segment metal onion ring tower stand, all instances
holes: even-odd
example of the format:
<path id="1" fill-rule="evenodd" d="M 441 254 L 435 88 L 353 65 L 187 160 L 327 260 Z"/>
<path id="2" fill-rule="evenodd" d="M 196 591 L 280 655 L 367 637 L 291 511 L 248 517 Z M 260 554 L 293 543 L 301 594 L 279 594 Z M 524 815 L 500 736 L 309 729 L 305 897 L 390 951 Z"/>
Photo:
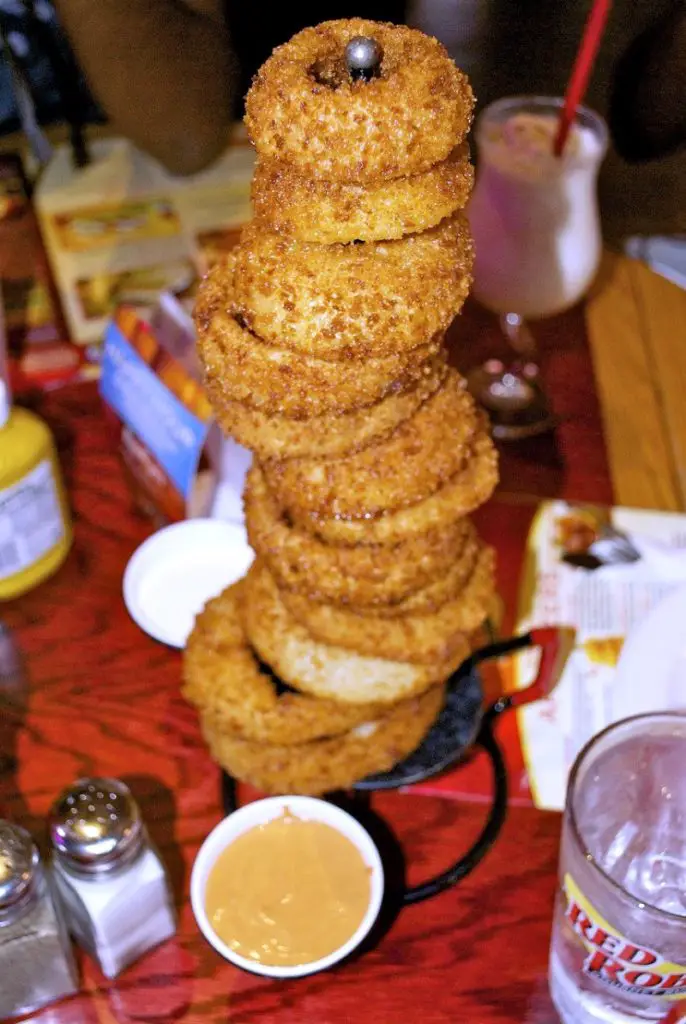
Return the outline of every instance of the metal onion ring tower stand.
<path id="1" fill-rule="evenodd" d="M 419 748 L 390 771 L 370 776 L 356 783 L 348 797 L 352 811 L 365 808 L 372 792 L 396 789 L 427 780 L 455 766 L 474 747 L 481 748 L 489 758 L 493 783 L 492 802 L 481 831 L 471 848 L 444 871 L 422 883 L 403 890 L 399 900 L 401 906 L 417 903 L 435 896 L 456 884 L 480 862 L 499 834 L 506 816 L 508 788 L 505 760 L 493 731 L 493 725 L 500 713 L 544 697 L 554 684 L 565 645 L 561 631 L 556 629 L 540 629 L 512 639 L 493 643 L 472 655 L 448 681 L 446 703 L 439 717 Z M 542 650 L 537 678 L 528 688 L 500 699 L 486 709 L 480 667 L 486 661 L 506 656 L 529 647 L 538 647 Z M 381 46 L 374 38 L 356 37 L 347 44 L 345 55 L 348 71 L 352 79 L 368 81 L 378 73 L 382 56 Z M 228 814 L 237 807 L 237 782 L 225 772 L 222 781 L 223 804 Z"/>

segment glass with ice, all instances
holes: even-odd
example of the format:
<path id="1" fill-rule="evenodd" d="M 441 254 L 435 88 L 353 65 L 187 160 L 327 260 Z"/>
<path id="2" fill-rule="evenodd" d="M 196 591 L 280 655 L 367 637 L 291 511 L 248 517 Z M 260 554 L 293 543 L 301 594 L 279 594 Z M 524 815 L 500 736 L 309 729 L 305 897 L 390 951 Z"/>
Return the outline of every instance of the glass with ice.
<path id="1" fill-rule="evenodd" d="M 537 390 L 533 340 L 524 321 L 555 315 L 574 305 L 585 294 L 598 269 L 602 245 L 596 190 L 598 171 L 607 147 L 607 130 L 602 118 L 589 109 L 579 106 L 562 154 L 558 158 L 553 149 L 563 100 L 543 97 L 512 97 L 493 102 L 480 117 L 475 130 L 478 153 L 477 178 L 468 213 L 475 244 L 474 294 L 485 307 L 500 315 L 503 328 L 520 360 L 512 366 L 495 367 L 495 360 L 469 383 L 476 395 L 495 416 L 495 425 L 513 423 L 513 431 L 494 431 L 504 437 L 536 433 L 547 428 L 545 404 Z"/>
<path id="2" fill-rule="evenodd" d="M 686 999 L 686 714 L 677 712 L 643 715 L 620 721 L 595 737 L 580 753 L 570 775 L 564 820 L 550 962 L 550 986 L 553 999 L 564 1024 L 664 1020 L 677 999 Z"/>

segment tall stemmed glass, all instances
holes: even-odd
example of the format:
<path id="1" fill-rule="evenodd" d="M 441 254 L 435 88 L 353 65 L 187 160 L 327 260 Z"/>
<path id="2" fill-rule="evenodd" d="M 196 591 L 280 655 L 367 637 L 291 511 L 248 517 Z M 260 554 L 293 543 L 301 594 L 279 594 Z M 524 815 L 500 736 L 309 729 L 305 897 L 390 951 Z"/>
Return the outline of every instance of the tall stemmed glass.
<path id="1" fill-rule="evenodd" d="M 511 440 L 541 433 L 554 426 L 554 418 L 541 387 L 534 339 L 526 321 L 548 317 L 572 307 L 585 295 L 599 267 L 602 243 L 596 191 L 598 171 L 607 147 L 607 128 L 599 114 L 580 106 L 562 156 L 554 156 L 553 146 L 563 100 L 556 98 L 524 96 L 500 99 L 485 109 L 476 123 L 477 178 L 468 213 L 475 244 L 474 293 L 479 302 L 497 315 L 514 354 L 508 363 L 493 358 L 467 374 L 471 392 L 490 414 L 494 436 Z"/>

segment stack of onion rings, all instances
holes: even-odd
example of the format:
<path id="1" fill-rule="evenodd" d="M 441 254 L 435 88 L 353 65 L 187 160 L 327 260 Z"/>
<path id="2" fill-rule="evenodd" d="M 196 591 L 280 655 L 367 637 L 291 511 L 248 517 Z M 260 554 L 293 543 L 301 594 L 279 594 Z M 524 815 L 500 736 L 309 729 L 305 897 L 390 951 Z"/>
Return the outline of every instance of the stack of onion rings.
<path id="1" fill-rule="evenodd" d="M 474 108 L 471 88 L 439 43 L 411 29 L 352 18 L 309 28 L 275 51 L 258 74 L 247 98 L 247 126 L 259 154 L 252 192 L 256 220 L 244 229 L 237 249 L 208 275 L 200 290 L 195 315 L 208 392 L 220 424 L 256 454 L 244 496 L 248 536 L 258 556 L 246 578 L 206 606 L 189 638 L 184 665 L 184 695 L 200 712 L 203 733 L 216 760 L 229 772 L 270 792 L 318 793 L 350 785 L 366 774 L 387 770 L 418 746 L 442 707 L 446 679 L 470 655 L 473 638 L 488 613 L 494 589 L 493 553 L 478 538 L 466 515 L 489 497 L 497 481 L 497 457 L 484 422 L 455 371 L 447 369 L 443 335 L 468 294 L 473 254 L 464 208 L 473 180 L 465 138 Z M 381 61 L 364 81 L 352 79 L 345 62 L 345 45 L 360 34 L 379 43 Z"/>

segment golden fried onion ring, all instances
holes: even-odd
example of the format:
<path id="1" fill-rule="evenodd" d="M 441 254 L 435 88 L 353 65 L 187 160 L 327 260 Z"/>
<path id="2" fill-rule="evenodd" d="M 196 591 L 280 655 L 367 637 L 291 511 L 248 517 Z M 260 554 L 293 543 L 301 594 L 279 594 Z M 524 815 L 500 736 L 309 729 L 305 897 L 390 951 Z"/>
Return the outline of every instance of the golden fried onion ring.
<path id="1" fill-rule="evenodd" d="M 208 394 L 212 401 L 220 402 L 223 397 L 242 402 L 271 414 L 299 419 L 347 411 L 371 404 L 389 394 L 407 389 L 431 372 L 430 358 L 440 349 L 442 338 L 438 336 L 413 351 L 356 362 L 353 373 L 349 361 L 328 361 L 267 344 L 248 330 L 233 300 L 232 283 L 233 257 L 213 269 L 205 280 L 196 308 L 199 353 L 204 367 Z"/>
<path id="2" fill-rule="evenodd" d="M 451 522 L 446 528 L 428 533 L 395 545 L 346 547 L 323 543 L 311 534 L 293 527 L 280 515 L 278 506 L 269 491 L 260 468 L 254 464 L 248 474 L 244 498 L 247 533 L 252 547 L 267 564 L 282 586 L 299 592 L 314 600 L 358 607 L 369 607 L 401 601 L 414 592 L 426 586 L 449 565 L 461 562 L 467 543 L 474 538 L 474 527 L 466 518 Z M 471 550 L 463 557 L 473 557 Z"/>
<path id="3" fill-rule="evenodd" d="M 285 160 L 309 177 L 343 181 L 365 181 L 420 173 L 445 158 L 464 139 L 470 125 L 474 100 L 466 76 L 459 71 L 439 41 L 407 27 L 357 19 L 329 21 L 302 31 L 274 51 L 256 75 L 246 99 L 246 126 L 260 157 Z M 357 35 L 374 37 L 384 50 L 379 76 L 368 81 L 351 82 L 343 58 L 347 43 Z"/>
<path id="4" fill-rule="evenodd" d="M 416 503 L 428 497 L 463 469 L 466 458 L 470 456 L 472 439 L 480 420 L 473 400 L 466 388 L 466 380 L 451 368 L 442 386 L 407 420 L 388 437 L 339 459 L 295 459 L 269 463 L 264 469 L 268 485 L 281 507 L 325 518 L 354 518 L 374 516 L 390 508 L 395 509 Z"/>
<path id="5" fill-rule="evenodd" d="M 266 793 L 291 793 L 315 795 L 347 788 L 368 775 L 388 771 L 418 747 L 438 716 L 444 700 L 445 688 L 437 685 L 420 696 L 396 705 L 385 715 L 375 720 L 371 720 L 342 735 L 296 745 L 275 745 L 252 741 L 230 734 L 207 715 L 201 715 L 202 732 L 214 760 L 233 777 L 251 784 Z"/>
<path id="6" fill-rule="evenodd" d="M 488 435 L 484 432 L 477 436 L 471 453 L 464 468 L 432 495 L 413 505 L 389 510 L 375 518 L 325 518 L 302 513 L 295 506 L 287 510 L 295 524 L 333 545 L 374 545 L 397 544 L 432 530 L 442 529 L 469 513 L 489 499 L 498 482 L 497 453 Z"/>
<path id="7" fill-rule="evenodd" d="M 384 712 L 384 705 L 343 704 L 315 698 L 290 691 L 279 693 L 272 677 L 263 670 L 247 640 L 239 615 L 242 598 L 242 583 L 237 583 L 209 602 L 197 618 L 184 652 L 182 693 L 216 728 L 234 733 L 250 740 L 291 745 L 340 734 Z"/>
<path id="8" fill-rule="evenodd" d="M 234 300 L 247 326 L 268 343 L 295 350 L 310 358 L 341 360 L 360 357 L 396 359 L 444 332 L 461 308 L 470 288 L 473 248 L 465 215 L 457 214 L 428 231 L 393 241 L 324 246 L 286 237 L 253 222 L 245 227 L 235 253 Z M 367 360 L 345 370 L 352 377 L 367 374 Z"/>
<path id="9" fill-rule="evenodd" d="M 390 619 L 325 604 L 317 604 L 302 596 L 285 590 L 280 592 L 282 600 L 288 611 L 316 640 L 353 650 L 362 655 L 375 656 L 421 664 L 447 661 L 464 649 L 468 637 L 485 621 L 494 591 L 494 558 L 492 549 L 484 548 L 480 554 L 475 569 L 459 596 L 432 613 Z"/>
<path id="10" fill-rule="evenodd" d="M 245 599 L 242 611 L 243 622 L 249 641 L 261 657 L 287 685 L 320 698 L 339 702 L 392 704 L 423 692 L 434 684 L 445 681 L 469 655 L 470 647 L 466 639 L 463 647 L 444 662 L 418 665 L 378 657 L 364 657 L 344 648 L 318 642 L 289 614 L 282 601 L 276 583 L 265 565 L 258 560 L 251 567 L 245 579 Z"/>
<path id="11" fill-rule="evenodd" d="M 270 225 L 275 230 L 304 241 L 328 245 L 356 241 L 376 241 L 397 239 L 409 234 L 426 231 L 465 206 L 471 190 L 474 176 L 467 145 L 462 143 L 443 161 L 420 174 L 366 184 L 327 181 L 305 177 L 284 161 L 258 160 L 252 182 L 252 200 L 256 218 Z"/>
<path id="12" fill-rule="evenodd" d="M 401 423 L 413 415 L 426 399 L 436 391 L 446 374 L 445 353 L 441 352 L 428 361 L 425 376 L 416 381 L 408 391 L 389 394 L 373 405 L 346 413 L 295 420 L 280 416 L 271 416 L 263 411 L 228 398 L 216 387 L 213 391 L 213 408 L 218 421 L 224 430 L 257 455 L 260 460 L 279 460 L 296 457 L 333 457 L 346 454 L 389 434 Z"/>
<path id="13" fill-rule="evenodd" d="M 397 603 L 377 606 L 369 610 L 377 617 L 389 619 L 431 614 L 435 613 L 447 603 L 457 600 L 475 568 L 484 546 L 477 536 L 472 526 L 472 532 L 459 558 L 451 562 L 424 587 L 412 593 Z M 358 609 L 365 614 L 366 609 Z"/>

